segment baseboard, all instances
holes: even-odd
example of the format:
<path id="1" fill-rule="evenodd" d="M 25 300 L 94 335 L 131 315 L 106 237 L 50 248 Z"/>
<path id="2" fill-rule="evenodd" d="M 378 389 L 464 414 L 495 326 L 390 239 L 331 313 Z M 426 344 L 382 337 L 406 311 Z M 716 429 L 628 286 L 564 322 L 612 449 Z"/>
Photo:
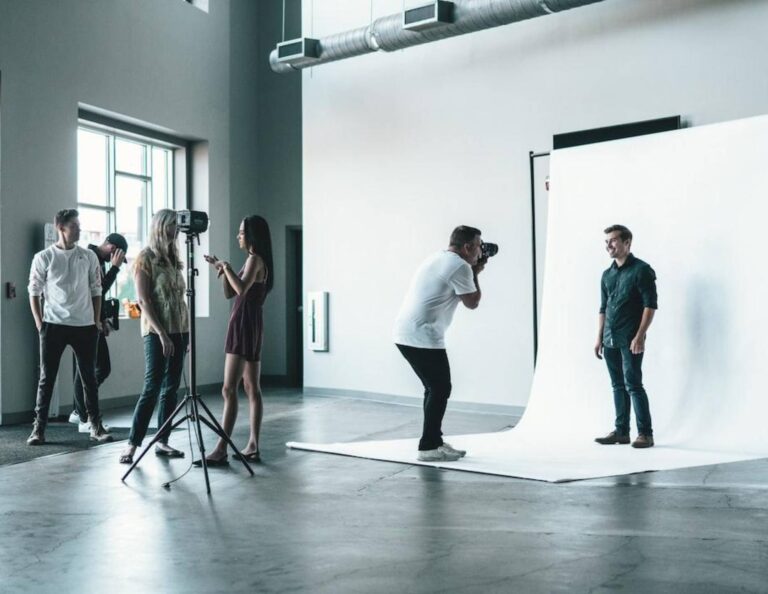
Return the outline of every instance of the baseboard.
<path id="1" fill-rule="evenodd" d="M 260 379 L 261 385 L 267 387 L 295 387 L 288 375 L 262 375 Z"/>
<path id="2" fill-rule="evenodd" d="M 351 399 L 363 400 L 423 408 L 423 398 L 352 390 L 311 387 L 303 387 L 303 395 L 346 398 Z M 522 417 L 525 407 L 520 406 L 465 402 L 451 399 L 448 407 L 452 411 L 483 414 L 504 415 L 518 418 Z"/>
<path id="3" fill-rule="evenodd" d="M 138 399 L 138 394 L 127 395 L 102 399 L 99 400 L 100 409 L 103 411 L 134 405 Z M 34 417 L 34 409 L 12 413 L 4 413 L 0 418 L 0 425 L 8 425 L 29 423 L 31 424 Z M 221 383 L 214 383 L 197 386 L 198 393 L 204 396 L 218 394 L 221 389 Z M 68 417 L 73 409 L 72 404 L 64 406 L 60 405 L 59 409 L 60 413 L 59 417 Z M 185 395 L 185 388 L 180 388 L 178 393 L 179 399 Z"/>
<path id="4" fill-rule="evenodd" d="M 27 424 L 31 424 L 34 417 L 34 413 L 33 409 L 28 411 L 25 411 L 13 413 L 3 413 L 0 419 L 0 424 L 4 425 Z"/>

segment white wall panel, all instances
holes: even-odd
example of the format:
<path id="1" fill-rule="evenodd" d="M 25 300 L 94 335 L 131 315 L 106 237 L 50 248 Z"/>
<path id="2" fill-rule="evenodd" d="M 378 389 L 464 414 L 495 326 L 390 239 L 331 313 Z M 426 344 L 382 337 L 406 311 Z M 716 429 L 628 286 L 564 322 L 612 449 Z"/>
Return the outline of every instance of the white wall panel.
<path id="1" fill-rule="evenodd" d="M 763 23 L 768 22 L 768 2 L 700 2 L 693 0 L 609 0 L 579 9 L 392 53 L 378 53 L 317 67 L 303 73 L 303 116 L 305 267 L 304 291 L 330 291 L 330 353 L 305 353 L 305 385 L 418 397 L 422 386 L 390 342 L 391 326 L 410 278 L 422 258 L 445 245 L 452 227 L 464 223 L 481 227 L 487 240 L 498 242 L 502 249 L 481 277 L 485 297 L 478 311 L 458 311 L 447 339 L 453 368 L 454 399 L 480 403 L 525 405 L 532 381 L 532 314 L 528 150 L 549 150 L 552 134 L 679 114 L 698 125 L 765 113 L 768 102 L 768 44 Z M 355 0 L 315 1 L 304 6 L 304 33 L 313 22 L 317 36 L 365 25 L 371 14 Z M 376 2 L 375 16 L 400 9 Z"/>

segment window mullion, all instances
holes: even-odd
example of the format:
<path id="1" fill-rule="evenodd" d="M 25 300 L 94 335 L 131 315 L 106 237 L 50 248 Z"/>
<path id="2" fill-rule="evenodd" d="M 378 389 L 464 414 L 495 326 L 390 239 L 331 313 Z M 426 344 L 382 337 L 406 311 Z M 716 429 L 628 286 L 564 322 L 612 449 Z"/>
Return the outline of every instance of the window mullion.
<path id="1" fill-rule="evenodd" d="M 110 232 L 117 232 L 116 225 L 116 176 L 115 165 L 116 159 L 115 136 L 111 134 L 108 137 L 108 148 L 109 152 L 108 156 L 109 180 L 109 196 L 108 198 L 109 204 L 112 208 L 109 217 Z"/>
<path id="2" fill-rule="evenodd" d="M 174 191 L 174 180 L 175 172 L 174 168 L 175 164 L 174 154 L 171 150 L 165 153 L 167 177 L 166 178 L 166 190 L 167 202 L 169 202 L 169 208 L 175 209 L 176 205 L 176 199 Z"/>
<path id="3" fill-rule="evenodd" d="M 145 187 L 145 191 L 149 208 L 147 210 L 148 213 L 154 214 L 154 204 L 155 206 L 154 196 L 153 173 L 154 173 L 153 164 L 153 147 L 149 145 L 145 145 L 145 171 L 148 178 Z"/>

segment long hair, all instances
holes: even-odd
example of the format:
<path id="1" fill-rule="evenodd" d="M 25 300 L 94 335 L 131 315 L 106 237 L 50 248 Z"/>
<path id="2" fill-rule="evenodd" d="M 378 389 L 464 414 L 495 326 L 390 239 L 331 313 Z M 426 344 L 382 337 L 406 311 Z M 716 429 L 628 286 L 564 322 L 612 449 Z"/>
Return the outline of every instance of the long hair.
<path id="1" fill-rule="evenodd" d="M 274 283 L 272 247 L 270 231 L 267 221 L 263 217 L 256 215 L 243 218 L 244 242 L 249 254 L 255 254 L 261 257 L 265 264 L 267 269 L 267 292 L 271 291 Z"/>
<path id="2" fill-rule="evenodd" d="M 166 261 L 171 267 L 182 268 L 182 263 L 179 255 L 175 232 L 170 234 L 170 228 L 176 226 L 176 211 L 169 209 L 161 209 L 155 213 L 152 219 L 149 240 L 149 246 L 160 259 Z"/>

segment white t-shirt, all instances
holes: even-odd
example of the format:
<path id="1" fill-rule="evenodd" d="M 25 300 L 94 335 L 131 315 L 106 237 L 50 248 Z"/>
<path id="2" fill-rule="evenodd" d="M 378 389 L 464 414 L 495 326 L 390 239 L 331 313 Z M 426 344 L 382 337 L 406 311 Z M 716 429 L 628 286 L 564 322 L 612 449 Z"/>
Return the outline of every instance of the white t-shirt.
<path id="1" fill-rule="evenodd" d="M 396 319 L 393 338 L 396 344 L 421 348 L 444 349 L 444 334 L 451 322 L 456 308 L 460 300 L 459 295 L 469 294 L 477 291 L 471 266 L 455 252 L 442 251 L 426 259 L 416 273 Z"/>
<path id="2" fill-rule="evenodd" d="M 43 296 L 44 302 L 43 321 L 50 323 L 72 326 L 89 326 L 94 324 L 94 315 L 92 298 L 102 296 L 101 273 L 98 258 L 92 250 L 76 246 L 68 251 L 53 245 L 34 255 L 30 271 L 28 290 L 30 296 Z"/>

